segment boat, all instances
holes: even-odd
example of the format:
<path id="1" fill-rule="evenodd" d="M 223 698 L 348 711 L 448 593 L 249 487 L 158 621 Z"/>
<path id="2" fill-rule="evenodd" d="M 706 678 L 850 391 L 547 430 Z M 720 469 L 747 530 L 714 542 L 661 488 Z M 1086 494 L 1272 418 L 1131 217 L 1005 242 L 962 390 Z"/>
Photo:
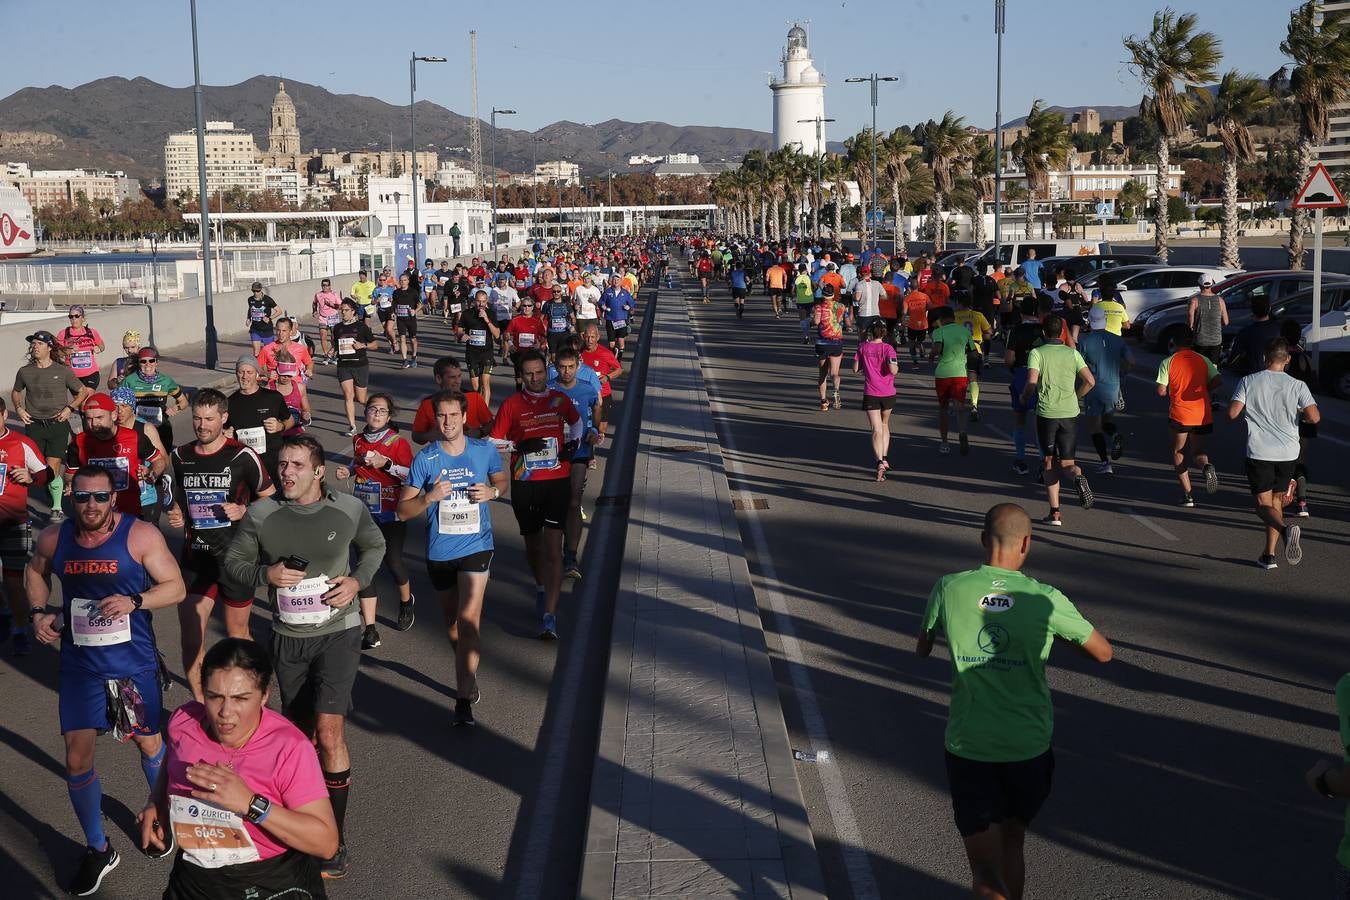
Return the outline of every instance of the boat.
<path id="1" fill-rule="evenodd" d="M 23 258 L 33 255 L 37 250 L 33 212 L 31 205 L 18 188 L 8 185 L 0 185 L 0 259 L 12 259 Z"/>
<path id="2" fill-rule="evenodd" d="M 101 248 L 96 245 L 93 245 L 84 251 L 84 255 L 102 255 L 111 252 Z"/>

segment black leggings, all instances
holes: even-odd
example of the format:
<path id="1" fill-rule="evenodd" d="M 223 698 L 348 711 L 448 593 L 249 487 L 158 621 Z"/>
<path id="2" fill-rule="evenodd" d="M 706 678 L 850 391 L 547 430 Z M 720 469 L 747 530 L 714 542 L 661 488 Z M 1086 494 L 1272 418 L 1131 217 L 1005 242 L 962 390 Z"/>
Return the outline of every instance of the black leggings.
<path id="1" fill-rule="evenodd" d="M 384 537 L 386 546 L 383 563 L 398 586 L 408 585 L 410 579 L 403 560 L 407 523 L 402 521 L 376 522 L 377 526 Z M 373 581 L 370 585 L 363 586 L 358 594 L 362 597 L 370 597 L 377 596 Z"/>

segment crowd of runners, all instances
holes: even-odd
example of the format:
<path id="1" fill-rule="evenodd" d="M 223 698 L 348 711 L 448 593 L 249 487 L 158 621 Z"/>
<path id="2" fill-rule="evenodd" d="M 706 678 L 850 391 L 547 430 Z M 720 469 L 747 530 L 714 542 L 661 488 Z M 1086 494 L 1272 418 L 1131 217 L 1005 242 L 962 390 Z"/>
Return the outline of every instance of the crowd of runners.
<path id="1" fill-rule="evenodd" d="M 612 386 L 620 377 L 640 288 L 664 274 L 668 248 L 651 238 L 625 237 L 535 247 L 521 256 L 456 264 L 408 261 L 404 272 L 362 273 L 344 298 L 324 279 L 310 310 L 319 341 L 303 336 L 302 324 L 255 283 L 245 313 L 252 349 L 235 362 L 236 391 L 201 389 L 189 400 L 134 331 L 123 335 L 124 355 L 107 370 L 109 391 L 100 391 L 102 339 L 74 308 L 69 329 L 33 332 L 10 399 L 27 433 L 0 431 L 0 549 L 10 612 L 0 623 L 17 656 L 29 653 L 29 638 L 61 647 L 58 713 L 70 799 L 87 849 L 68 887 L 74 895 L 93 895 L 121 859 L 103 829 L 102 790 L 94 758 L 99 733 L 134 743 L 151 796 L 139 815 L 142 851 L 155 858 L 175 856 L 165 897 L 324 896 L 323 879 L 343 877 L 349 866 L 344 830 L 352 768 L 344 730 L 361 655 L 383 645 L 376 623 L 377 577 L 383 570 L 398 588 L 397 630 L 412 628 L 417 604 L 406 559 L 409 522 L 424 522 L 426 574 L 442 609 L 456 666 L 454 726 L 472 726 L 480 697 L 481 615 L 494 557 L 492 500 L 508 501 L 524 541 L 540 640 L 559 639 L 563 581 L 580 581 L 585 488 L 610 425 Z M 403 368 L 419 368 L 418 323 L 430 318 L 462 353 L 432 360 L 433 387 L 402 433 L 394 394 L 371 383 L 371 359 L 381 351 L 397 355 Z M 330 460 L 314 431 L 307 391 L 330 369 L 343 399 L 351 455 Z M 193 697 L 162 722 L 161 705 L 172 675 L 151 628 L 151 610 L 175 608 L 182 638 L 177 667 Z M 269 644 L 254 644 L 249 616 L 260 588 L 271 613 Z M 33 535 L 28 492 L 51 510 L 46 528 Z M 228 638 L 207 648 L 208 621 L 219 604 Z M 191 441 L 174 442 L 172 419 L 190 409 Z M 182 533 L 182 557 L 174 559 L 165 533 Z M 267 708 L 274 678 L 282 714 Z M 492 393 L 494 374 L 515 390 Z"/>

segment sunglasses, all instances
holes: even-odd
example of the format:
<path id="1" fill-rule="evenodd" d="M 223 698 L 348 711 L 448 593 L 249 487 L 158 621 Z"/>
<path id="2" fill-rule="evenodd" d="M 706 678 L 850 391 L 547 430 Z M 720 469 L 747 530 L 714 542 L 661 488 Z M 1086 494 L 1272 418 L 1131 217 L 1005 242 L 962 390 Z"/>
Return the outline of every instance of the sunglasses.
<path id="1" fill-rule="evenodd" d="M 105 504 L 111 501 L 112 495 L 112 491 L 73 491 L 72 496 L 75 503 L 83 505 L 89 503 L 91 500 L 99 504 Z"/>
<path id="2" fill-rule="evenodd" d="M 138 360 L 139 364 L 156 363 L 158 362 L 158 358 L 142 358 Z"/>
<path id="3" fill-rule="evenodd" d="M 70 319 L 79 319 L 84 317 L 83 314 L 71 314 L 67 316 Z"/>

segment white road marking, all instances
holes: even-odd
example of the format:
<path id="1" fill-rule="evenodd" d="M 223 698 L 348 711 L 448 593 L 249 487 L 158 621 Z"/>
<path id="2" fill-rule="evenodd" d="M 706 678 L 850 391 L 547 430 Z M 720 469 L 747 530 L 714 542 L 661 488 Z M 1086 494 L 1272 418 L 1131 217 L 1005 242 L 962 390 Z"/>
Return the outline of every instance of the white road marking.
<path id="1" fill-rule="evenodd" d="M 1122 507 L 1122 511 L 1138 522 L 1164 539 L 1175 542 L 1180 539 L 1171 533 L 1166 529 L 1144 516 L 1135 512 L 1131 507 Z"/>
<path id="2" fill-rule="evenodd" d="M 767 540 L 757 510 L 745 509 L 743 514 L 759 567 L 761 586 L 774 612 L 782 647 L 811 748 L 819 754 L 830 751 L 829 737 L 787 602 L 778 587 L 779 583 Z M 838 763 L 814 767 L 821 782 L 854 897 L 864 900 L 879 900 L 881 895 L 867 854 L 856 815 L 848 798 L 847 788 Z M 722 435 L 723 460 L 739 483 L 747 483 L 748 479 L 738 460 L 738 453 L 729 427 Z M 725 417 L 726 409 L 710 389 L 708 395 L 714 414 Z M 711 389 L 716 380 L 709 369 L 704 368 L 702 374 Z M 700 332 L 697 321 L 690 319 L 696 333 Z"/>

